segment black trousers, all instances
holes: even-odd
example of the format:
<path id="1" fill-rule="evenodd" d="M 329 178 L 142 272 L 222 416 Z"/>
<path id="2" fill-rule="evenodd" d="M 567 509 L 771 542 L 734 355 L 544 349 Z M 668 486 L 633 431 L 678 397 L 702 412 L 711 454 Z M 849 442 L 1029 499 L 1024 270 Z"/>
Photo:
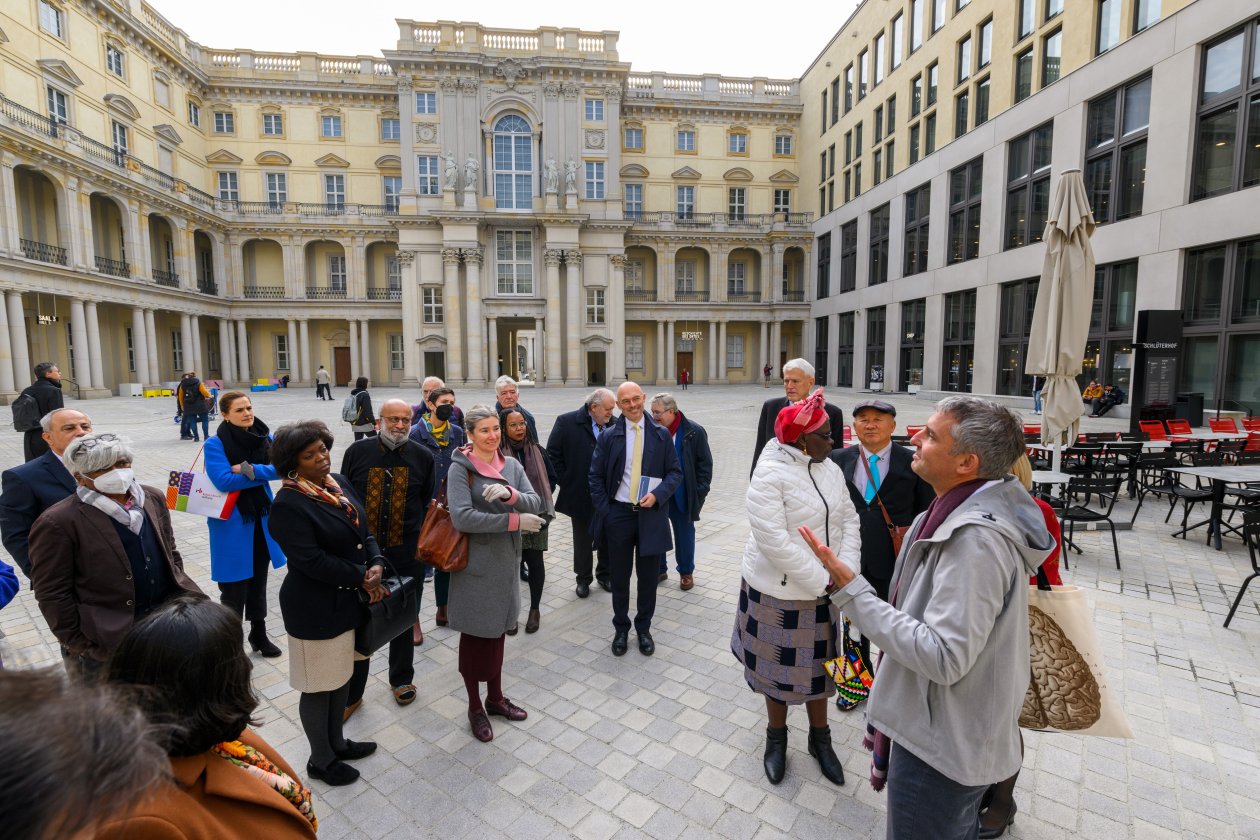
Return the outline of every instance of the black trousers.
<path id="1" fill-rule="evenodd" d="M 655 608 L 659 566 L 664 559 L 664 554 L 644 555 L 638 551 L 640 519 L 639 513 L 612 503 L 603 525 L 609 552 L 614 628 L 619 631 L 629 631 L 631 622 L 628 616 L 630 579 L 632 570 L 637 577 L 636 613 L 633 623 L 635 631 L 641 634 L 649 631 Z"/>
<path id="2" fill-rule="evenodd" d="M 243 580 L 218 584 L 221 595 L 221 602 L 234 610 L 238 616 L 244 615 L 249 622 L 265 621 L 267 614 L 266 592 L 268 571 L 270 564 L 269 552 L 261 521 L 256 519 L 254 529 L 253 552 L 253 576 Z"/>
<path id="3" fill-rule="evenodd" d="M 573 569 L 577 583 L 589 585 L 593 579 L 609 580 L 608 561 L 607 540 L 602 541 L 597 550 L 593 550 L 591 537 L 585 520 L 575 517 L 571 518 L 573 539 Z M 596 560 L 594 568 L 594 578 L 592 574 L 592 560 Z"/>
<path id="4" fill-rule="evenodd" d="M 535 610 L 539 608 L 545 581 L 545 574 L 544 551 L 535 549 L 522 549 L 522 561 L 527 567 L 529 578 L 528 584 L 530 595 L 530 609 Z"/>
<path id="5" fill-rule="evenodd" d="M 388 646 L 389 683 L 392 688 L 413 684 L 415 675 L 413 656 L 412 628 L 410 627 L 391 640 Z M 355 660 L 351 678 L 348 684 L 348 693 L 346 705 L 352 705 L 363 697 L 369 675 L 370 659 Z M 418 583 L 417 608 L 420 604 L 424 585 L 423 570 L 418 569 L 402 572 L 406 575 L 414 575 Z"/>
<path id="6" fill-rule="evenodd" d="M 324 399 L 326 400 L 331 399 L 331 389 L 330 384 L 316 384 L 317 394 L 317 399 Z"/>
<path id="7" fill-rule="evenodd" d="M 24 457 L 27 462 L 35 459 L 50 451 L 50 445 L 42 438 L 42 426 L 35 429 L 24 432 Z"/>

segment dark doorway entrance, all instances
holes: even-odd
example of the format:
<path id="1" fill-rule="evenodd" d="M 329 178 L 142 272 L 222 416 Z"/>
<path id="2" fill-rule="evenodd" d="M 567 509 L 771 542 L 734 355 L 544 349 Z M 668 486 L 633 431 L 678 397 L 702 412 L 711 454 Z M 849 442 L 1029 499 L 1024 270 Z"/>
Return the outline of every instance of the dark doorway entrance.
<path id="1" fill-rule="evenodd" d="M 603 351 L 591 351 L 586 353 L 587 384 L 591 386 L 601 386 L 607 384 L 606 355 Z"/>
<path id="2" fill-rule="evenodd" d="M 444 360 L 444 353 L 439 351 L 426 351 L 424 354 L 424 364 L 423 368 L 426 376 L 435 376 L 444 380 L 446 376 Z"/>
<path id="3" fill-rule="evenodd" d="M 350 380 L 350 347 L 334 347 L 334 365 L 333 378 L 334 384 L 341 386 L 345 386 L 349 384 Z"/>
<path id="4" fill-rule="evenodd" d="M 689 351 L 678 351 L 676 365 L 676 384 L 681 384 L 684 370 L 689 373 L 689 382 L 694 383 L 695 379 L 695 375 L 693 359 L 693 352 Z"/>

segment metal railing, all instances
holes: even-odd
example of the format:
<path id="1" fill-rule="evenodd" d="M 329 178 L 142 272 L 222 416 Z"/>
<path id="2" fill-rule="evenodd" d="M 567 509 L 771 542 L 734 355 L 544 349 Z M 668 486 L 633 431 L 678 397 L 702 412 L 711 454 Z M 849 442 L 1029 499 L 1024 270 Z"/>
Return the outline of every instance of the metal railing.
<path id="1" fill-rule="evenodd" d="M 153 280 L 159 285 L 177 288 L 179 285 L 179 275 L 173 271 L 158 269 L 154 268 L 152 271 Z"/>
<path id="2" fill-rule="evenodd" d="M 388 288 L 368 287 L 366 290 L 367 300 L 401 301 L 402 291 L 400 288 Z"/>
<path id="3" fill-rule="evenodd" d="M 736 228 L 762 228 L 780 224 L 790 227 L 808 227 L 812 221 L 812 213 L 774 213 L 766 214 L 730 213 L 692 213 L 669 211 L 649 211 L 633 210 L 624 212 L 625 218 L 634 222 L 636 226 L 646 226 L 673 225 L 679 227 L 707 227 L 724 226 Z"/>
<path id="4" fill-rule="evenodd" d="M 283 286 L 246 286 L 243 290 L 243 296 L 247 299 L 283 299 L 285 296 L 285 290 Z"/>
<path id="5" fill-rule="evenodd" d="M 345 288 L 331 287 L 322 287 L 306 286 L 306 297 L 309 299 L 321 300 L 336 299 L 345 299 L 347 295 Z"/>
<path id="6" fill-rule="evenodd" d="M 28 259 L 65 266 L 68 265 L 67 249 L 46 243 L 25 239 L 20 239 L 20 246 L 24 256 Z"/>
<path id="7" fill-rule="evenodd" d="M 800 290 L 790 289 L 788 290 L 783 290 L 782 299 L 785 302 L 805 302 L 805 290 Z"/>
<path id="8" fill-rule="evenodd" d="M 624 297 L 627 302 L 654 302 L 657 298 L 656 289 L 627 288 L 624 292 Z"/>
<path id="9" fill-rule="evenodd" d="M 749 302 L 756 303 L 761 301 L 761 291 L 734 291 L 728 290 L 726 297 L 728 302 Z"/>
<path id="10" fill-rule="evenodd" d="M 101 273 L 119 277 L 130 277 L 131 273 L 130 267 L 128 263 L 124 261 L 111 259 L 106 257 L 96 256 L 95 261 L 96 270 Z"/>
<path id="11" fill-rule="evenodd" d="M 689 291 L 681 290 L 676 290 L 674 296 L 675 300 L 681 302 L 707 302 L 709 299 L 709 290 L 703 289 L 701 290 L 693 290 Z"/>
<path id="12" fill-rule="evenodd" d="M 199 280 L 197 287 L 197 291 L 201 293 L 213 296 L 218 296 L 218 288 L 216 283 L 212 280 Z"/>

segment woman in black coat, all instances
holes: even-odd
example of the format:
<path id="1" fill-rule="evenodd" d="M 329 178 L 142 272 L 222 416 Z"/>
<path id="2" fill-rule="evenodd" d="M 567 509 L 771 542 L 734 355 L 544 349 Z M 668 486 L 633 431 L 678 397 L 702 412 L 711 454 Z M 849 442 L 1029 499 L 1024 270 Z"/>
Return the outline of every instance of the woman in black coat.
<path id="1" fill-rule="evenodd" d="M 272 505 L 268 528 L 290 563 L 280 594 L 280 607 L 289 641 L 290 684 L 301 693 L 298 711 L 312 751 L 307 774 L 335 786 L 354 782 L 360 773 L 343 762 L 371 755 L 377 744 L 345 740 L 341 727 L 353 665 L 355 629 L 366 619 L 360 596 L 361 589 L 372 604 L 386 595 L 380 580 L 385 561 L 367 525 L 367 517 L 361 502 L 346 479 L 331 474 L 332 435 L 321 421 L 306 421 L 282 427 L 275 432 L 271 452 L 273 466 L 286 478 Z"/>

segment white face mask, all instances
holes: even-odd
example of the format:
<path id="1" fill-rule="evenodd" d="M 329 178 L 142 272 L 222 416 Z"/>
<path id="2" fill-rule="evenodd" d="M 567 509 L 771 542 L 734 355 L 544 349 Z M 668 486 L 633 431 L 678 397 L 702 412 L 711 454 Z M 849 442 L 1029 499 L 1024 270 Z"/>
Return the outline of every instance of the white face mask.
<path id="1" fill-rule="evenodd" d="M 105 494 L 122 494 L 127 492 L 134 481 L 134 471 L 130 468 L 118 468 L 99 476 L 92 480 L 94 488 L 99 492 Z"/>

